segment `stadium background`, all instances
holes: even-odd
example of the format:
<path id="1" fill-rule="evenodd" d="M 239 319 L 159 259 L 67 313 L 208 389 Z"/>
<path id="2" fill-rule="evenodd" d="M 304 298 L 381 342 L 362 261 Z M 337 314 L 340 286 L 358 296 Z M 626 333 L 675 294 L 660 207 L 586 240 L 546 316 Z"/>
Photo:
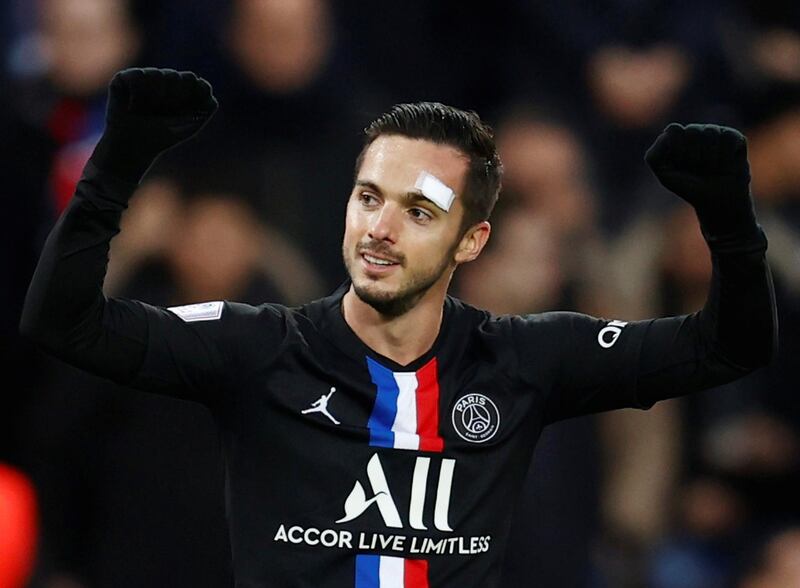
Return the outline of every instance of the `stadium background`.
<path id="1" fill-rule="evenodd" d="M 492 242 L 480 260 L 458 271 L 453 292 L 470 302 L 503 313 L 570 309 L 625 320 L 691 312 L 703 305 L 711 266 L 692 211 L 657 186 L 641 159 L 646 148 L 668 121 L 729 123 L 747 133 L 759 220 L 766 229 L 779 306 L 781 351 L 773 365 L 731 385 L 661 404 L 647 412 L 623 411 L 562 422 L 548 429 L 537 449 L 506 562 L 504 587 L 783 588 L 800 585 L 800 412 L 797 364 L 800 336 L 800 6 L 791 0 L 573 0 L 471 4 L 454 0 L 377 2 L 306 0 L 6 0 L 0 8 L 0 224 L 0 308 L 3 402 L 0 411 L 0 588 L 67 588 L 231 585 L 219 445 L 203 407 L 121 389 L 41 355 L 16 334 L 19 310 L 44 237 L 65 204 L 101 130 L 106 86 L 114 71 L 132 65 L 192 69 L 212 82 L 222 107 L 200 136 L 157 163 L 138 192 L 113 247 L 106 292 L 169 305 L 216 299 L 298 303 L 326 293 L 345 279 L 339 255 L 345 205 L 363 125 L 397 101 L 437 100 L 477 111 L 495 127 L 506 175 Z"/>

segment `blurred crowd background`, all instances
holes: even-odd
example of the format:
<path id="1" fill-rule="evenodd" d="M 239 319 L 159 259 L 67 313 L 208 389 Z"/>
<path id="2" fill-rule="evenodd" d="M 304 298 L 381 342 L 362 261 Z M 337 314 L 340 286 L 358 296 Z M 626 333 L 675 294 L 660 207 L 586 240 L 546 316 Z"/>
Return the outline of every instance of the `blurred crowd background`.
<path id="1" fill-rule="evenodd" d="M 667 122 L 713 122 L 737 127 L 747 134 L 758 217 L 768 236 L 780 321 L 780 353 L 771 366 L 733 384 L 657 405 L 649 411 L 621 411 L 557 423 L 546 430 L 536 452 L 504 565 L 505 587 L 787 588 L 800 586 L 800 112 L 800 4 L 794 0 L 511 0 L 479 4 L 453 0 L 169 0 L 5 0 L 0 7 L 0 350 L 3 381 L 0 410 L 0 588 L 215 587 L 231 585 L 221 457 L 211 418 L 201 406 L 126 390 L 44 356 L 16 334 L 20 308 L 44 238 L 68 200 L 103 127 L 106 86 L 115 71 L 132 65 L 191 69 L 211 81 L 222 106 L 201 135 L 158 161 L 138 190 L 113 245 L 106 292 L 168 306 L 217 299 L 298 304 L 330 292 L 346 278 L 340 258 L 344 211 L 364 125 L 396 102 L 434 100 L 477 111 L 494 126 L 506 173 L 491 242 L 481 259 L 457 271 L 454 294 L 500 314 L 570 309 L 624 321 L 696 311 L 704 304 L 711 263 L 692 210 L 659 187 L 643 163 L 643 153 Z"/>

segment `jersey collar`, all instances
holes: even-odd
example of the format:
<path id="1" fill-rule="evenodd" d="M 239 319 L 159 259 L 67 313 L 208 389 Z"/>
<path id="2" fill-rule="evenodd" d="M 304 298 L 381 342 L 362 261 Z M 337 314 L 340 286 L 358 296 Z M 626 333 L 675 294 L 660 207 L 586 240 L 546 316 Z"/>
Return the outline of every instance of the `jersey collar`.
<path id="1" fill-rule="evenodd" d="M 415 371 L 426 364 L 431 358 L 435 357 L 443 346 L 449 332 L 453 303 L 449 296 L 445 298 L 441 327 L 431 348 L 422 355 L 406 365 L 402 365 L 387 357 L 375 351 L 360 339 L 346 322 L 342 310 L 342 299 L 350 287 L 351 282 L 347 279 L 332 295 L 322 300 L 323 326 L 323 331 L 334 344 L 359 361 L 363 361 L 368 356 L 393 371 Z"/>

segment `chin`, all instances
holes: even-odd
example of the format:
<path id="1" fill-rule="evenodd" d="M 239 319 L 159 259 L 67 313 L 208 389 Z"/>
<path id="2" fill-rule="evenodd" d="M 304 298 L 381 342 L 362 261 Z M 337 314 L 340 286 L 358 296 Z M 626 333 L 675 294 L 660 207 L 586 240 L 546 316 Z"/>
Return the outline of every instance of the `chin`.
<path id="1" fill-rule="evenodd" d="M 385 290 L 380 288 L 371 287 L 361 282 L 353 281 L 354 291 L 360 300 L 374 309 L 382 315 L 393 317 L 401 316 L 413 308 L 425 292 L 402 292 Z"/>
<path id="2" fill-rule="evenodd" d="M 381 314 L 390 317 L 397 317 L 403 315 L 416 306 L 423 297 L 445 274 L 448 267 L 448 263 L 443 263 L 441 267 L 421 274 L 408 274 L 404 271 L 401 276 L 396 274 L 377 279 L 373 279 L 361 272 L 356 260 L 344 256 L 345 264 L 353 286 L 353 290 L 360 300 L 374 309 Z M 399 285 L 392 286 L 388 284 L 399 282 Z"/>

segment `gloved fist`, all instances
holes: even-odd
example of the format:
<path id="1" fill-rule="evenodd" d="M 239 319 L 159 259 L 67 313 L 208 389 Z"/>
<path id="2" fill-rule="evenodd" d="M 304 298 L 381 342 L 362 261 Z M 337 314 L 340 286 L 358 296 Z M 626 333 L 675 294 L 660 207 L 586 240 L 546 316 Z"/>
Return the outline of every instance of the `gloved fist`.
<path id="1" fill-rule="evenodd" d="M 92 161 L 98 168 L 109 171 L 126 180 L 137 182 L 159 154 L 196 134 L 208 121 L 219 106 L 209 83 L 192 72 L 179 72 L 171 69 L 133 68 L 117 72 L 109 84 L 105 131 L 92 157 Z"/>
<path id="2" fill-rule="evenodd" d="M 696 124 L 682 125 L 672 122 L 658 137 L 645 154 L 645 160 L 663 186 L 682 198 L 695 208 L 706 239 L 729 237 L 733 235 L 752 233 L 757 228 L 750 190 L 750 176 L 745 136 L 735 129 L 711 124 Z"/>

